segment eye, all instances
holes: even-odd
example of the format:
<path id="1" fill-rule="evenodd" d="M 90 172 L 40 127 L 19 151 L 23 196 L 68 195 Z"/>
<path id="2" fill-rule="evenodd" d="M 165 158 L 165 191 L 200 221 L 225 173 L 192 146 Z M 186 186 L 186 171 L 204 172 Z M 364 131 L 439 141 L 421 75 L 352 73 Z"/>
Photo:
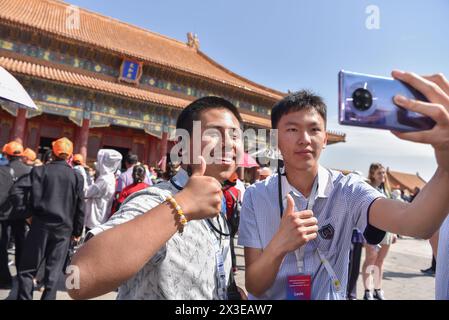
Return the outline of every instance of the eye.
<path id="1" fill-rule="evenodd" d="M 231 138 L 234 140 L 239 140 L 241 138 L 240 131 L 238 130 L 232 130 L 230 133 Z"/>
<path id="2" fill-rule="evenodd" d="M 313 130 L 311 131 L 316 132 L 321 132 L 321 129 L 319 127 L 315 127 L 311 129 Z"/>
<path id="3" fill-rule="evenodd" d="M 206 133 L 205 134 L 205 135 L 211 137 L 215 137 L 220 136 L 220 133 L 218 131 L 214 130 L 210 130 Z"/>
<path id="4" fill-rule="evenodd" d="M 295 128 L 291 127 L 292 128 L 287 128 L 287 132 L 295 132 L 299 131 Z"/>
<path id="5" fill-rule="evenodd" d="M 226 139 L 229 139 L 233 141 L 239 141 L 241 136 L 239 130 L 230 129 L 226 129 L 223 134 L 223 137 L 226 137 Z"/>
<path id="6" fill-rule="evenodd" d="M 233 136 L 232 134 L 232 139 L 235 141 L 241 140 L 241 136 L 238 134 L 234 134 Z"/>

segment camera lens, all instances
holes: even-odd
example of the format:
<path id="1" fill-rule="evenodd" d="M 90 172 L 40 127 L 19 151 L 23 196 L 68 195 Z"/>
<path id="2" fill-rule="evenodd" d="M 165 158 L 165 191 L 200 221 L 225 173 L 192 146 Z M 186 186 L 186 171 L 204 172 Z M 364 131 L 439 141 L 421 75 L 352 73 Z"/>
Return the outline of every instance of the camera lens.
<path id="1" fill-rule="evenodd" d="M 353 100 L 353 104 L 355 108 L 361 111 L 365 111 L 369 109 L 372 105 L 373 100 L 372 95 L 369 91 L 363 88 L 358 88 L 353 92 L 352 96 Z"/>

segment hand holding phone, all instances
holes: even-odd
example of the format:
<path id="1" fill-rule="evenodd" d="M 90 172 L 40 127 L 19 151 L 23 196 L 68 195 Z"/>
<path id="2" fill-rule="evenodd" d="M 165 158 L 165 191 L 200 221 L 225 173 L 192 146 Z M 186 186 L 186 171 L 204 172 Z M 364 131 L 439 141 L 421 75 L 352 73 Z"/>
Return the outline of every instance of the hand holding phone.
<path id="1" fill-rule="evenodd" d="M 377 84 L 374 97 L 382 97 L 381 101 L 385 100 L 385 97 L 393 99 L 395 108 L 400 108 L 408 112 L 406 119 L 414 118 L 406 127 L 398 121 L 397 110 L 391 106 L 383 113 L 391 115 L 388 121 L 377 119 L 372 124 L 365 114 L 352 119 L 350 110 L 342 110 L 347 106 L 353 109 L 348 92 L 354 92 L 362 79 L 366 81 L 365 75 L 351 73 L 350 78 L 359 77 L 358 82 L 353 79 L 349 82 L 342 81 L 347 77 L 344 72 L 340 74 L 340 122 L 347 122 L 351 125 L 389 129 L 400 139 L 432 145 L 435 151 L 435 157 L 439 168 L 449 174 L 449 81 L 441 74 L 429 76 L 420 76 L 414 73 L 395 70 L 391 74 L 396 80 L 385 78 L 381 78 L 380 82 L 387 83 L 391 92 L 387 94 L 382 90 L 385 94 L 378 95 Z M 370 108 L 370 99 L 366 99 L 364 103 L 358 103 L 359 109 Z M 382 106 L 383 102 L 379 102 L 376 106 Z M 344 91 L 345 87 L 350 89 Z M 367 85 L 364 89 L 370 88 Z"/>
<path id="2" fill-rule="evenodd" d="M 339 123 L 345 125 L 357 126 L 406 132 L 426 130 L 432 129 L 435 124 L 433 119 L 417 112 L 405 109 L 395 103 L 394 98 L 397 94 L 410 99 L 422 101 L 428 101 L 424 95 L 409 85 L 399 80 L 383 77 L 344 71 L 340 71 L 339 76 Z"/>
<path id="3" fill-rule="evenodd" d="M 395 100 L 401 107 L 414 112 L 418 112 L 432 118 L 436 123 L 434 127 L 430 130 L 415 132 L 392 132 L 399 138 L 410 141 L 428 144 L 432 145 L 435 151 L 435 157 L 439 167 L 449 173 L 449 81 L 441 74 L 422 77 L 413 73 L 398 71 L 397 70 L 392 73 L 393 77 L 402 81 L 415 88 L 424 94 L 429 102 L 422 101 L 405 98 L 404 103 L 396 98 Z"/>

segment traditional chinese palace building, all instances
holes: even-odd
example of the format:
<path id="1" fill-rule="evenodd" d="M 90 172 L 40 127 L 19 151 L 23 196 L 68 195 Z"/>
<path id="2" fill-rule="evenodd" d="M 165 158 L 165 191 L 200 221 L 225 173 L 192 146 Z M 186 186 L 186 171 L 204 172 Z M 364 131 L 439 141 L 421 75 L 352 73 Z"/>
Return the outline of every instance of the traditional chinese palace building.
<path id="1" fill-rule="evenodd" d="M 406 191 L 410 194 L 415 192 L 415 188 L 419 188 L 420 190 L 425 186 L 426 182 L 418 173 L 414 174 L 406 173 L 395 171 L 390 170 L 390 168 L 387 168 L 387 177 L 389 182 L 392 189 L 398 189 Z"/>
<path id="2" fill-rule="evenodd" d="M 75 142 L 75 151 L 84 154 L 91 161 L 95 159 L 98 149 L 106 147 L 113 148 L 124 154 L 130 151 L 137 154 L 142 161 L 153 165 L 166 154 L 173 142 L 176 119 L 181 109 L 196 98 L 211 95 L 223 96 L 238 106 L 243 118 L 245 128 L 269 128 L 271 107 L 286 94 L 253 82 L 234 73 L 213 60 L 200 50 L 198 38 L 189 33 L 186 43 L 175 40 L 132 25 L 55 0 L 0 0 L 0 65 L 13 74 L 23 85 L 38 106 L 38 111 L 26 111 L 9 102 L 0 99 L 0 146 L 12 139 L 21 139 L 26 146 L 41 154 L 48 148 L 54 139 L 65 136 Z M 330 132 L 329 143 L 344 141 L 344 135 Z"/>

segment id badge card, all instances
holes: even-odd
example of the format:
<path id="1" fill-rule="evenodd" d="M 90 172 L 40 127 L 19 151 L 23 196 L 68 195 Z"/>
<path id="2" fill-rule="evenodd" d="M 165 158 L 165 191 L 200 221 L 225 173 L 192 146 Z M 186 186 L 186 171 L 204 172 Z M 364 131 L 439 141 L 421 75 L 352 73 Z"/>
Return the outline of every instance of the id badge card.
<path id="1" fill-rule="evenodd" d="M 288 276 L 287 281 L 287 300 L 311 300 L 311 295 L 312 283 L 310 274 L 300 274 L 296 275 Z"/>
<path id="2" fill-rule="evenodd" d="M 220 251 L 217 251 L 215 255 L 216 257 L 216 261 L 217 267 L 216 265 L 217 270 L 218 280 L 218 295 L 221 300 L 226 300 L 226 273 L 224 269 L 224 260 L 222 255 Z"/>

